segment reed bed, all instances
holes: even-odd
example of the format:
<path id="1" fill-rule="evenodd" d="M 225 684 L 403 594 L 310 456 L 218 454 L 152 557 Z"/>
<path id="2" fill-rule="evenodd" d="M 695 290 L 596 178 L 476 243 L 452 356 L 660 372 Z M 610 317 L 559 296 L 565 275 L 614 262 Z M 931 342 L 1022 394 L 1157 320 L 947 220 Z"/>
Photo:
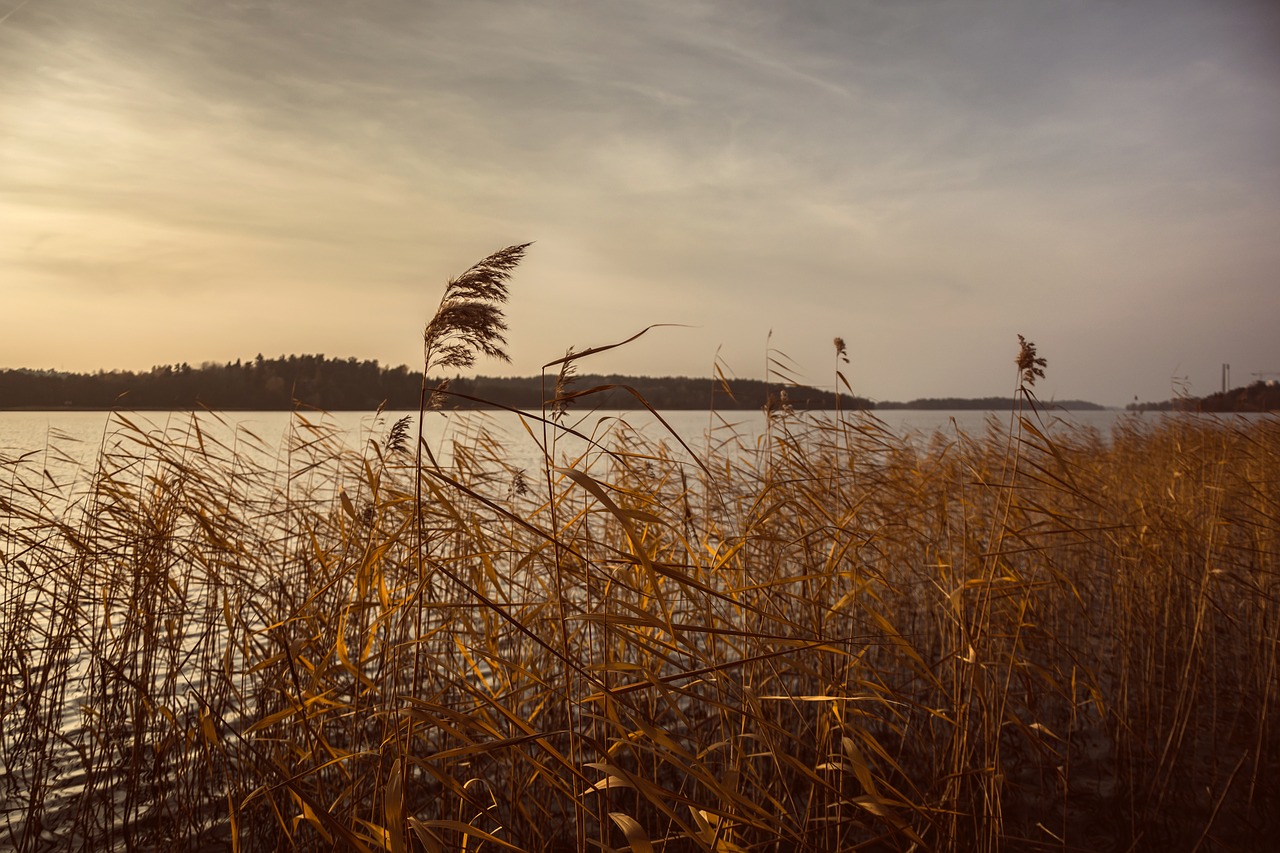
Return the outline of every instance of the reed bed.
<path id="1" fill-rule="evenodd" d="M 503 448 L 482 429 L 456 437 L 448 465 L 418 465 L 397 440 L 352 449 L 317 419 L 298 413 L 286 454 L 269 458 L 250 434 L 219 444 L 193 420 L 158 431 L 118 415 L 82 493 L 67 499 L 31 460 L 5 460 L 0 740 L 5 806 L 0 844 L 17 849 L 313 849 L 422 850 L 1263 849 L 1277 812 L 1277 587 L 1280 421 L 1175 418 L 1124 421 L 1112 436 L 1045 426 L 1031 412 L 985 434 L 900 438 L 863 413 L 817 422 L 776 413 L 760 446 L 744 446 L 723 426 L 696 460 L 678 445 L 616 423 L 575 459 L 557 454 L 559 424 L 530 416 L 530 441 L 549 435 L 542 473 L 508 470 Z"/>
<path id="2" fill-rule="evenodd" d="M 1022 406 L 983 433 L 901 437 L 864 412 L 807 420 L 775 407 L 763 440 L 750 445 L 714 414 L 695 454 L 679 437 L 573 411 L 591 396 L 569 388 L 574 355 L 566 356 L 546 410 L 522 416 L 544 464 L 522 471 L 482 424 L 457 434 L 447 454 L 432 453 L 404 420 L 353 449 L 319 417 L 299 411 L 282 453 L 230 424 L 215 437 L 194 418 L 157 428 L 117 413 L 93 464 L 70 484 L 51 473 L 60 450 L 0 460 L 0 593 L 0 845 L 17 850 L 762 851 L 899 850 L 1267 850 L 1280 813 L 1280 660 L 1277 567 L 1280 563 L 1280 420 L 1126 419 L 1110 436 L 1044 422 L 1029 388 L 1045 364 L 1024 341 L 1018 364 Z M 497 304 L 517 250 L 450 283 L 423 362 L 465 363 L 468 345 L 501 356 Z"/>

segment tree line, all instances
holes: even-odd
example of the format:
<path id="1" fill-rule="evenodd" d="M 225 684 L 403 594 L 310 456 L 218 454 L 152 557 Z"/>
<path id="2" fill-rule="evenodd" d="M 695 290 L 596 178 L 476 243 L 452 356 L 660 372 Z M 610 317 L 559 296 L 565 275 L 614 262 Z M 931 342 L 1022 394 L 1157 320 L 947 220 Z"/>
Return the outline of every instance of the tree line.
<path id="1" fill-rule="evenodd" d="M 1160 402 L 1137 402 L 1129 404 L 1126 408 L 1131 411 L 1192 411 L 1217 413 L 1236 412 L 1263 412 L 1280 411 L 1280 383 L 1260 379 L 1247 386 L 1239 387 L 1201 397 L 1182 396 Z"/>
<path id="2" fill-rule="evenodd" d="M 907 402 L 883 401 L 876 403 L 875 408 L 881 410 L 914 410 L 937 411 L 964 410 L 1008 411 L 1018 406 L 1018 400 L 1012 397 L 948 398 L 921 398 Z M 1085 411 L 1100 411 L 1106 407 L 1088 401 L 1071 399 L 1059 401 L 1041 401 L 1039 405 L 1060 410 Z"/>
<path id="3" fill-rule="evenodd" d="M 265 358 L 260 354 L 252 360 L 220 363 L 161 365 L 144 372 L 112 370 L 83 373 L 25 369 L 0 369 L 0 408 L 183 409 L 202 407 L 218 410 L 286 410 L 301 406 L 329 410 L 417 409 L 420 400 L 422 373 L 403 366 L 387 367 L 374 360 L 327 358 L 322 354 Z M 750 379 L 719 380 L 682 377 L 637 377 L 589 374 L 575 377 L 569 393 L 603 389 L 575 402 L 584 408 L 635 409 L 647 404 L 656 409 L 757 409 L 769 406 L 795 409 L 873 408 L 869 399 L 842 394 L 818 389 Z M 556 376 L 544 377 L 452 377 L 437 401 L 444 408 L 480 408 L 496 406 L 533 410 L 552 405 Z M 432 389 L 443 377 L 429 380 Z"/>

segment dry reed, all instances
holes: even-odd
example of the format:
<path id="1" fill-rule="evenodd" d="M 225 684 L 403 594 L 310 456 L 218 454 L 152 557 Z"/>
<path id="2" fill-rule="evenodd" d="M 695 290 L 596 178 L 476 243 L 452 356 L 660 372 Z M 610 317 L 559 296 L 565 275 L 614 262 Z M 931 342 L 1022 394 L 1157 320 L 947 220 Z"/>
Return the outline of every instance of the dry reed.
<path id="1" fill-rule="evenodd" d="M 1280 421 L 1127 418 L 1110 437 L 1042 422 L 1029 387 L 1045 363 L 1024 349 L 1017 366 L 1024 407 L 983 435 L 899 436 L 865 413 L 815 420 L 774 411 L 764 447 L 751 447 L 720 425 L 695 464 L 685 448 L 617 423 L 567 461 L 558 442 L 569 429 L 563 400 L 524 418 L 545 459 L 540 486 L 510 466 L 503 446 L 479 426 L 455 437 L 448 463 L 415 461 L 406 422 L 353 451 L 321 419 L 298 412 L 285 453 L 273 457 L 251 433 L 220 443 L 193 419 L 156 430 L 118 413 L 82 493 L 68 498 L 37 458 L 3 459 L 0 677 L 1 845 L 18 850 L 777 850 L 1071 850 L 1264 849 L 1275 827 L 1280 761 L 1277 591 Z"/>

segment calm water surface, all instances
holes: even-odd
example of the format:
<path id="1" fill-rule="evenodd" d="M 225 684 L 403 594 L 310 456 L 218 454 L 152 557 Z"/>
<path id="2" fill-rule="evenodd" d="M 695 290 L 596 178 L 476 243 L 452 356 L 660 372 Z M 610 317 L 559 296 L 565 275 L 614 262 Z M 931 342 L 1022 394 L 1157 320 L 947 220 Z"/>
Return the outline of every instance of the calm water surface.
<path id="1" fill-rule="evenodd" d="M 49 411 L 0 411 L 0 450 L 6 453 L 40 451 L 50 444 L 77 445 L 94 452 L 122 426 L 120 417 L 149 430 L 186 429 L 193 414 L 187 411 L 110 412 L 53 410 Z M 901 435 L 983 431 L 991 420 L 1002 426 L 1008 425 L 1009 413 L 998 411 L 942 411 L 884 410 L 873 414 L 892 431 Z M 201 428 L 223 439 L 238 429 L 250 432 L 268 443 L 283 445 L 295 421 L 293 411 L 237 411 L 215 415 L 198 413 Z M 661 416 L 690 444 L 703 438 L 711 426 L 722 431 L 724 423 L 732 426 L 747 440 L 764 433 L 765 414 L 755 410 L 717 412 L 714 417 L 701 410 L 662 411 Z M 427 415 L 427 435 L 438 442 L 480 425 L 497 434 L 527 436 L 517 416 L 503 411 L 462 411 Z M 307 412 L 301 416 L 315 423 L 338 427 L 354 448 L 371 438 L 382 438 L 395 420 L 408 414 L 416 420 L 416 412 Z M 666 432 L 649 412 L 639 411 L 571 415 L 564 423 L 589 434 L 613 427 L 619 419 L 654 436 Z M 1106 434 L 1121 417 L 1160 418 L 1160 414 L 1132 415 L 1121 410 L 1050 412 L 1042 417 L 1052 426 L 1058 423 L 1092 427 Z M 798 418 L 835 417 L 834 411 L 798 414 Z M 527 421 L 535 431 L 541 429 L 535 420 Z M 846 412 L 844 418 L 857 418 Z"/>
<path id="2" fill-rule="evenodd" d="M 100 411 L 0 411 L 0 458 L 10 460 L 23 456 L 29 465 L 48 464 L 63 470 L 74 461 L 83 464 L 94 460 L 101 449 L 119 445 L 129 423 L 151 434 L 176 433 L 195 437 L 191 427 L 193 414 L 185 411 L 112 414 Z M 344 445 L 354 450 L 365 449 L 371 440 L 382 442 L 396 419 L 410 414 L 416 432 L 416 412 L 349 412 L 296 414 L 284 411 L 194 414 L 203 435 L 242 451 L 258 446 L 269 455 L 287 451 L 292 436 L 294 442 L 318 435 L 307 424 L 339 434 Z M 500 441 L 507 460 L 517 466 L 536 465 L 542 457 L 542 424 L 502 411 L 468 411 L 429 414 L 424 428 L 427 438 L 436 453 L 447 457 L 452 439 L 467 440 L 483 429 Z M 704 411 L 663 411 L 662 418 L 696 452 L 702 452 L 736 433 L 743 448 L 753 448 L 766 430 L 766 417 L 761 411 L 722 411 L 713 416 Z M 875 413 L 875 417 L 897 435 L 928 437 L 935 432 L 979 434 L 992 422 L 1007 429 L 1009 412 L 889 410 Z M 632 411 L 609 414 L 571 415 L 564 423 L 585 434 L 601 440 L 626 425 L 656 439 L 670 434 L 650 412 Z M 1120 417 L 1136 417 L 1117 410 L 1077 412 L 1055 412 L 1044 417 L 1051 428 L 1064 424 L 1096 428 L 1105 438 Z M 558 444 L 558 457 L 572 454 L 580 445 L 571 439 Z M 834 412 L 802 414 L 799 418 L 834 417 Z"/>

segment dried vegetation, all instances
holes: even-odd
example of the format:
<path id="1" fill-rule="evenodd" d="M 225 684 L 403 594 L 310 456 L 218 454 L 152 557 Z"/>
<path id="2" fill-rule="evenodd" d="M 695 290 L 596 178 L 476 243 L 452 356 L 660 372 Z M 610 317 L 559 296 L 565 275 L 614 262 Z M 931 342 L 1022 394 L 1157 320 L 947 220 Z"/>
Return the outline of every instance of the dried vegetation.
<path id="1" fill-rule="evenodd" d="M 575 421 L 554 401 L 524 420 L 546 463 L 535 476 L 512 468 L 504 448 L 481 429 L 458 437 L 445 464 L 415 453 L 407 423 L 356 450 L 301 412 L 285 454 L 272 455 L 244 430 L 218 442 L 194 420 L 158 431 L 118 414 L 83 490 L 72 498 L 46 475 L 43 456 L 3 460 L 0 637 L 0 845 L 22 850 L 577 850 L 684 851 L 1265 849 L 1278 811 L 1280 425 L 1275 418 L 1124 420 L 1111 437 L 1042 422 L 1029 387 L 1046 365 L 1024 341 L 1017 372 L 1025 407 L 985 434 L 904 439 L 863 413 L 816 422 L 773 410 L 763 443 L 747 447 L 722 423 L 699 454 L 617 424 L 568 461 L 561 442 L 590 399 L 574 391 Z M 478 310 L 461 336 L 434 328 L 444 358 L 463 358 L 458 346 L 500 347 Z"/>

